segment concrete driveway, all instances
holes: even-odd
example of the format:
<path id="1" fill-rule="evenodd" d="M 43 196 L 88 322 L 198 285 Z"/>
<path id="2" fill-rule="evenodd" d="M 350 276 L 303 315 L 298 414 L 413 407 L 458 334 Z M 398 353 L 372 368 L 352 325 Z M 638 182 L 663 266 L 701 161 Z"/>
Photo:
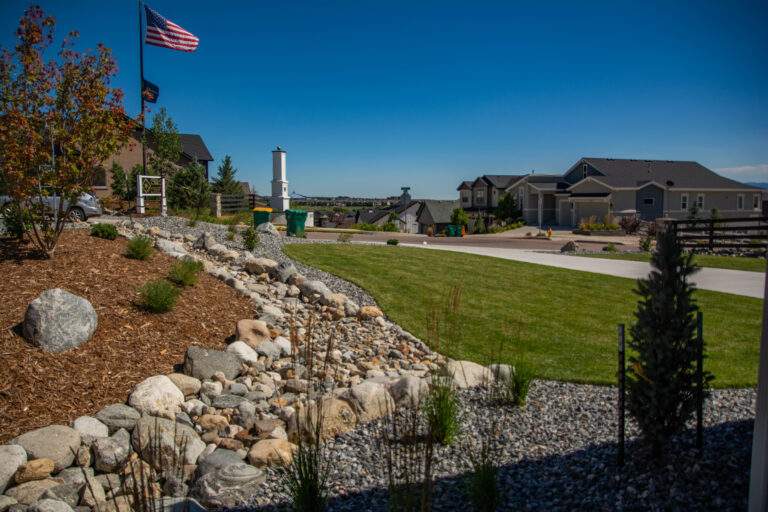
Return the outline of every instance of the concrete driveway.
<path id="1" fill-rule="evenodd" d="M 596 258 L 586 258 L 555 253 L 516 249 L 457 245 L 428 245 L 402 244 L 414 247 L 469 253 L 568 269 L 634 279 L 646 277 L 651 269 L 650 263 Z M 765 273 L 712 268 L 703 268 L 692 277 L 697 287 L 702 289 L 758 298 L 763 298 L 765 279 Z"/>

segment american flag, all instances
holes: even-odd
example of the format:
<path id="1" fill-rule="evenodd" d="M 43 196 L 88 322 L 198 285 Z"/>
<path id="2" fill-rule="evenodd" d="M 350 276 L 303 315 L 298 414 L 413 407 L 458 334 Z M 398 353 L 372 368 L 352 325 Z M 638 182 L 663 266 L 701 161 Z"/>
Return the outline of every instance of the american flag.
<path id="1" fill-rule="evenodd" d="M 145 43 L 176 50 L 191 52 L 197 48 L 199 39 L 195 36 L 181 27 L 166 19 L 149 7 L 145 5 L 146 21 L 146 26 Z"/>

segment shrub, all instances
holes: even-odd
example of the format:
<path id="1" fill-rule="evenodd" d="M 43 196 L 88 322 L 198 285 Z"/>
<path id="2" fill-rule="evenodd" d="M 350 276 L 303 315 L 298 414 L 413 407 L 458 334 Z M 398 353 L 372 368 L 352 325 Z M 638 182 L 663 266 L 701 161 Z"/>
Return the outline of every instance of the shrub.
<path id="1" fill-rule="evenodd" d="M 643 251 L 648 252 L 650 252 L 652 246 L 652 242 L 653 238 L 650 236 L 646 236 L 640 240 L 640 247 Z"/>
<path id="2" fill-rule="evenodd" d="M 386 222 L 382 228 L 383 231 L 388 232 L 397 232 L 399 231 L 397 225 L 393 222 Z"/>
<path id="3" fill-rule="evenodd" d="M 168 279 L 175 284 L 181 286 L 192 286 L 196 284 L 198 279 L 198 274 L 203 268 L 202 262 L 190 259 L 185 259 L 175 263 L 169 272 Z"/>
<path id="4" fill-rule="evenodd" d="M 630 352 L 627 385 L 627 409 L 636 421 L 644 438 L 650 445 L 657 460 L 661 458 L 664 446 L 671 436 L 683 430 L 687 421 L 695 410 L 697 385 L 696 378 L 697 345 L 696 334 L 696 314 L 698 307 L 693 296 L 695 289 L 689 278 L 699 269 L 693 262 L 693 254 L 684 252 L 673 231 L 667 230 L 659 234 L 656 249 L 651 258 L 652 270 L 647 278 L 638 280 L 636 292 L 640 297 L 635 315 L 637 321 L 630 328 L 631 339 L 628 344 Z M 706 387 L 713 377 L 706 371 L 703 379 Z"/>
<path id="5" fill-rule="evenodd" d="M 235 239 L 236 235 L 236 228 L 234 224 L 228 224 L 227 227 L 227 239 L 228 241 L 232 241 Z"/>
<path id="6" fill-rule="evenodd" d="M 469 218 L 466 212 L 463 208 L 457 208 L 453 210 L 451 217 L 451 224 L 465 226 L 469 223 Z"/>
<path id="7" fill-rule="evenodd" d="M 90 232 L 91 236 L 93 236 L 104 239 L 113 240 L 117 238 L 118 234 L 117 230 L 115 226 L 111 224 L 97 223 L 92 226 Z"/>
<path id="8" fill-rule="evenodd" d="M 140 301 L 139 303 L 142 308 L 153 313 L 162 313 L 171 310 L 175 305 L 180 292 L 179 289 L 170 282 L 164 279 L 152 281 L 145 284 L 139 289 Z"/>
<path id="9" fill-rule="evenodd" d="M 450 377 L 445 375 L 435 375 L 432 380 L 432 385 L 425 399 L 424 411 L 433 440 L 445 446 L 452 444 L 456 439 L 460 429 L 459 412 L 459 402 Z"/>
<path id="10" fill-rule="evenodd" d="M 484 234 L 488 232 L 487 229 L 485 221 L 482 217 L 478 217 L 475 222 L 474 226 L 473 227 L 473 233 L 476 234 Z"/>
<path id="11" fill-rule="evenodd" d="M 494 372 L 494 377 L 490 392 L 491 401 L 503 405 L 509 405 L 523 407 L 526 403 L 527 397 L 531 382 L 534 377 L 533 371 L 525 364 L 519 362 L 511 367 L 508 374 L 503 373 L 500 369 Z"/>
<path id="12" fill-rule="evenodd" d="M 259 236 L 255 229 L 251 226 L 250 226 L 244 230 L 242 234 L 242 239 L 244 247 L 249 251 L 254 251 L 256 247 L 259 242 Z"/>
<path id="13" fill-rule="evenodd" d="M 612 253 L 614 253 L 618 252 L 616 247 L 614 243 L 610 242 L 612 243 L 609 243 L 601 249 L 605 252 Z"/>
<path id="14" fill-rule="evenodd" d="M 342 243 L 348 243 L 351 241 L 353 234 L 351 233 L 341 232 L 343 233 L 339 233 L 337 240 Z"/>
<path id="15" fill-rule="evenodd" d="M 358 223 L 360 224 L 355 224 L 351 225 L 352 229 L 356 229 L 364 231 L 380 231 L 381 229 L 380 227 L 374 224 L 366 223 Z"/>
<path id="16" fill-rule="evenodd" d="M 399 244 L 399 240 L 397 239 L 390 239 L 386 241 L 387 245 L 397 245 Z"/>
<path id="17" fill-rule="evenodd" d="M 427 236 L 430 237 L 434 236 L 434 228 L 431 226 L 427 228 L 426 233 Z"/>
<path id="18" fill-rule="evenodd" d="M 632 234 L 636 233 L 640 226 L 640 219 L 635 216 L 625 216 L 620 219 L 619 225 L 623 231 L 624 230 L 626 234 Z"/>
<path id="19" fill-rule="evenodd" d="M 141 235 L 134 238 L 128 242 L 125 255 L 130 259 L 147 260 L 153 253 L 153 241 L 150 237 Z"/>
<path id="20" fill-rule="evenodd" d="M 6 205 L 0 213 L 7 233 L 21 241 L 25 232 L 31 228 L 31 217 L 29 213 L 18 205 L 18 203 L 11 203 Z"/>

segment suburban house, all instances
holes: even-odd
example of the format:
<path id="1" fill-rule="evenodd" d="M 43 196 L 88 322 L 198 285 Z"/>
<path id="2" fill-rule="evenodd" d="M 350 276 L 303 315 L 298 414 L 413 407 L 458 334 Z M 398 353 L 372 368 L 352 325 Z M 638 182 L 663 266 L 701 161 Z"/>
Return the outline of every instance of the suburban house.
<path id="1" fill-rule="evenodd" d="M 635 215 L 645 220 L 660 218 L 685 218 L 693 213 L 708 217 L 714 210 L 722 217 L 756 216 L 761 214 L 763 200 L 768 198 L 767 191 L 722 176 L 696 162 L 685 161 L 599 158 L 582 158 L 561 175 L 533 173 L 506 177 L 511 181 L 503 192 L 513 194 L 522 210 L 524 219 L 528 224 L 541 226 L 558 225 L 575 226 L 583 219 L 595 216 L 600 222 L 609 213 L 617 217 Z M 466 182 L 459 186 L 460 194 L 465 192 Z M 474 186 L 484 177 L 479 177 L 471 186 L 474 195 Z"/>
<path id="2" fill-rule="evenodd" d="M 136 165 L 142 165 L 141 132 L 137 128 L 131 134 L 128 141 L 118 153 L 108 159 L 98 168 L 93 185 L 93 193 L 99 197 L 107 197 L 111 195 L 112 174 L 111 170 L 113 163 L 119 164 L 127 173 Z M 213 158 L 200 135 L 194 134 L 179 134 L 182 150 L 181 155 L 177 163 L 178 167 L 183 167 L 197 160 L 199 164 L 203 166 L 207 179 L 209 171 L 208 167 Z M 148 143 L 146 147 L 147 161 L 153 152 L 152 143 Z"/>
<path id="3" fill-rule="evenodd" d="M 472 181 L 465 181 L 461 183 L 457 189 L 459 192 L 460 205 L 465 211 L 474 213 L 474 216 L 485 216 L 492 213 L 497 206 L 499 201 L 507 189 L 526 175 L 522 174 L 520 175 L 483 175 Z"/>
<path id="4" fill-rule="evenodd" d="M 451 217 L 454 210 L 460 207 L 460 201 L 452 200 L 420 200 L 417 213 L 418 233 L 423 234 L 427 234 L 430 228 L 433 234 L 438 234 L 445 230 L 446 226 L 451 223 Z"/>

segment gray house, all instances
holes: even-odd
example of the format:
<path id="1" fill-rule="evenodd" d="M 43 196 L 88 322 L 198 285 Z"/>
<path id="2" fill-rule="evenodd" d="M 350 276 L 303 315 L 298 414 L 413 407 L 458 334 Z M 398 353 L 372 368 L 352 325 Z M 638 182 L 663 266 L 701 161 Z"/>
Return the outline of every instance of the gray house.
<path id="1" fill-rule="evenodd" d="M 432 229 L 433 234 L 438 234 L 442 232 L 451 221 L 451 217 L 454 210 L 460 206 L 460 201 L 452 200 L 421 200 L 419 209 L 417 213 L 418 231 L 421 234 L 426 234 L 429 229 Z"/>
<path id="2" fill-rule="evenodd" d="M 499 201 L 507 189 L 518 181 L 526 176 L 525 174 L 513 175 L 491 175 L 485 174 L 472 181 L 465 181 L 461 183 L 457 189 L 459 191 L 461 208 L 475 216 L 485 216 L 492 213 L 497 206 Z"/>
<path id="3" fill-rule="evenodd" d="M 635 215 L 645 220 L 653 220 L 660 217 L 685 218 L 693 211 L 707 218 L 715 208 L 721 217 L 745 217 L 761 215 L 763 200 L 768 199 L 768 191 L 723 177 L 696 162 L 686 161 L 592 158 L 582 158 L 561 175 L 528 174 L 523 176 L 510 176 L 511 184 L 503 191 L 515 195 L 522 210 L 524 219 L 528 224 L 541 226 L 556 225 L 572 226 L 594 215 L 600 222 L 609 213 L 617 217 Z"/>

